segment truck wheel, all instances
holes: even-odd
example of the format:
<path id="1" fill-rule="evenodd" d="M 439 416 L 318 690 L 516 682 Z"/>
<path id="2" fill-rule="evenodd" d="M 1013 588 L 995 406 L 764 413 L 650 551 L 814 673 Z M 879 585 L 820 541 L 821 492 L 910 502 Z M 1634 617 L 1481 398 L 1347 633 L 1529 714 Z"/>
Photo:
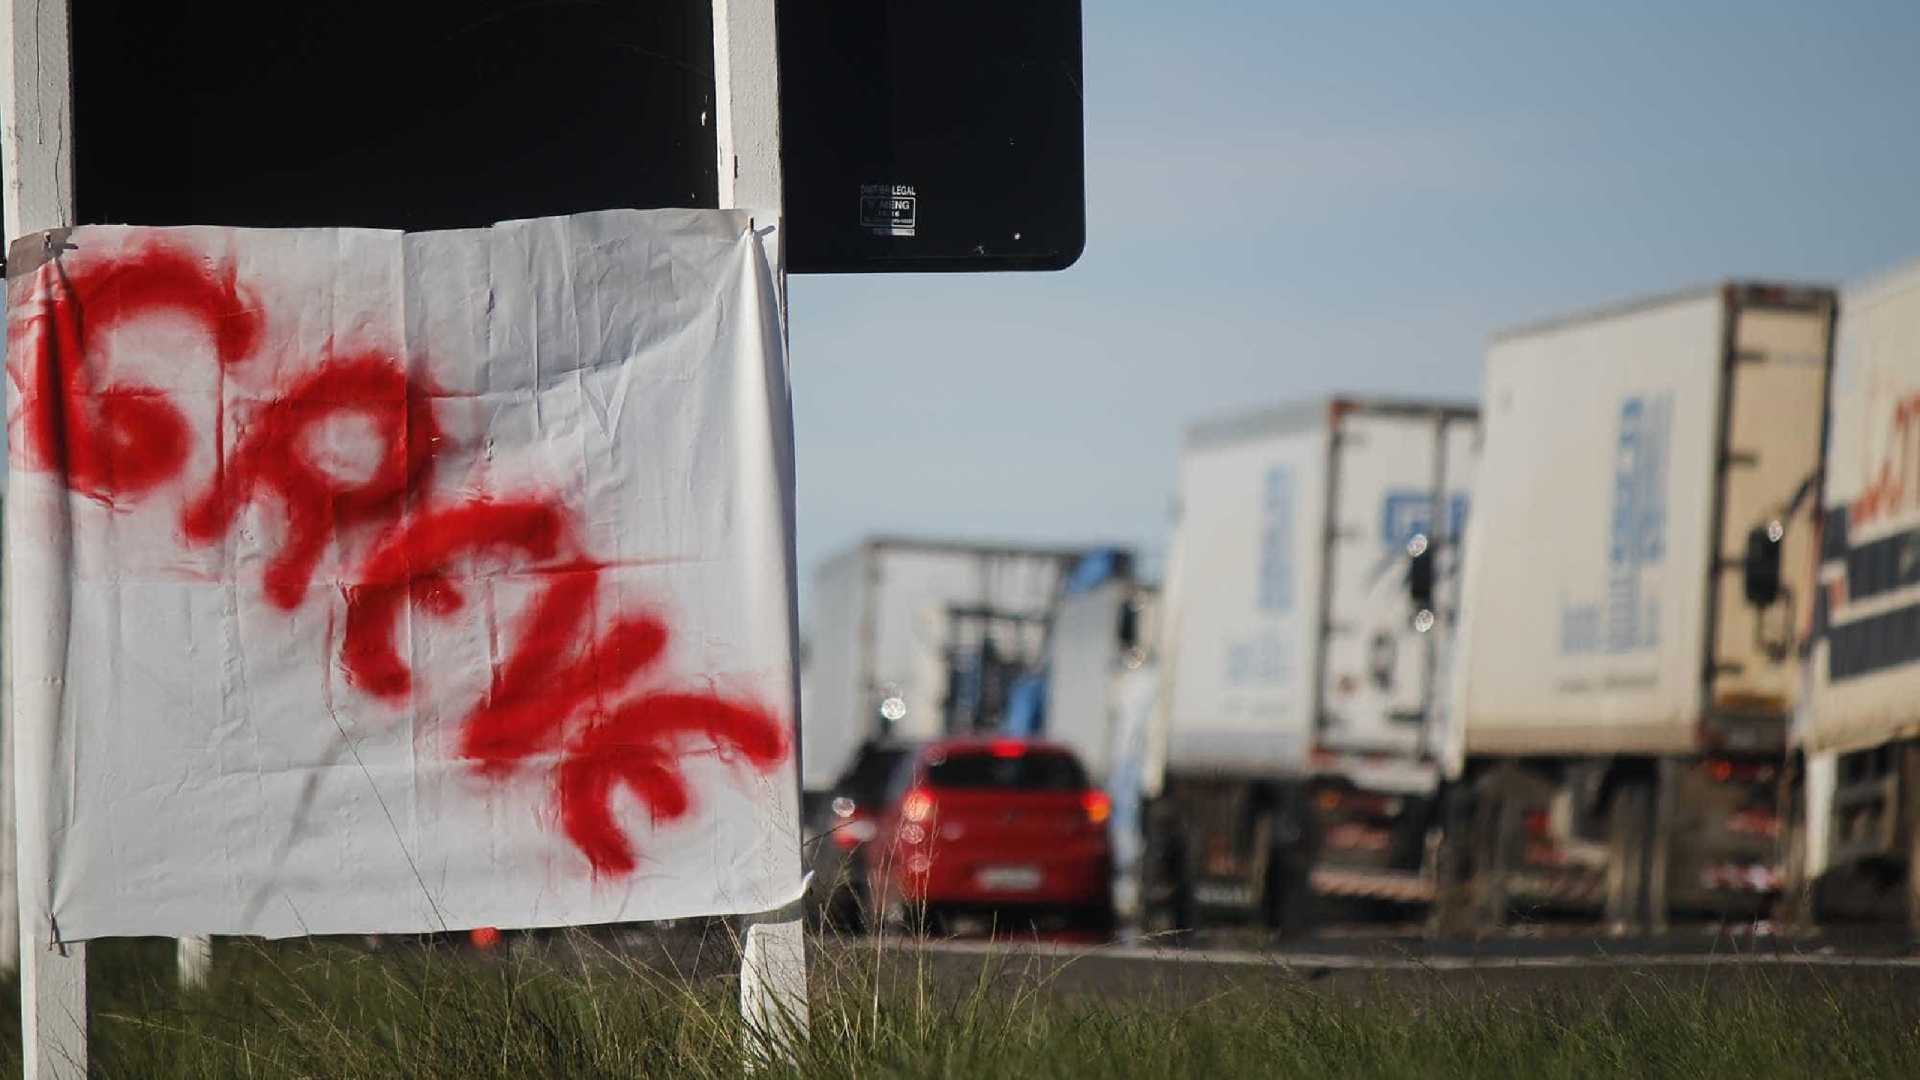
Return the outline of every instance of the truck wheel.
<path id="1" fill-rule="evenodd" d="M 1809 931 L 1817 924 L 1818 914 L 1808 870 L 1807 851 L 1807 816 L 1805 782 L 1797 769 L 1794 775 L 1785 780 L 1781 800 L 1784 816 L 1781 845 L 1782 881 L 1780 894 L 1771 916 L 1782 928 L 1792 932 Z"/>
<path id="2" fill-rule="evenodd" d="M 1309 867 L 1298 858 L 1297 854 L 1283 849 L 1275 849 L 1268 859 L 1266 879 L 1262 884 L 1261 914 L 1264 925 L 1277 936 L 1290 939 L 1302 936 L 1311 930 L 1314 921 L 1312 908 L 1314 902 Z"/>
<path id="3" fill-rule="evenodd" d="M 1435 892 L 1429 915 L 1429 932 L 1435 937 L 1455 937 L 1470 933 L 1473 927 L 1471 840 L 1474 834 L 1475 807 L 1470 786 L 1443 789 L 1440 799 L 1440 830 L 1433 857 Z"/>
<path id="4" fill-rule="evenodd" d="M 1510 763 L 1503 763 L 1481 781 L 1472 819 L 1469 892 L 1473 927 L 1480 932 L 1497 931 L 1506 925 L 1509 913 L 1508 884 L 1512 852 L 1519 838 L 1520 822 L 1520 804 L 1514 788 L 1517 783 L 1516 768 Z"/>
<path id="5" fill-rule="evenodd" d="M 1142 918 L 1148 933 L 1172 933 L 1184 935 L 1196 928 L 1196 916 L 1190 867 L 1182 838 L 1176 829 L 1163 822 L 1154 822 L 1148 830 L 1146 849 L 1142 856 L 1145 869 L 1143 875 Z"/>
<path id="6" fill-rule="evenodd" d="M 1311 808 L 1303 792 L 1296 792 L 1271 813 L 1270 827 L 1262 831 L 1273 839 L 1267 860 L 1266 878 L 1262 883 L 1261 914 L 1267 928 L 1284 939 L 1302 936 L 1313 928 L 1315 899 L 1311 882 L 1311 870 L 1317 845 L 1312 834 L 1313 820 Z"/>
<path id="7" fill-rule="evenodd" d="M 1920 741 L 1910 741 L 1900 748 L 1901 771 L 1897 778 L 1899 819 L 1895 824 L 1895 835 L 1906 837 L 1906 862 L 1904 878 L 1904 903 L 1906 926 L 1911 934 L 1920 939 Z"/>
<path id="8" fill-rule="evenodd" d="M 1647 926 L 1647 879 L 1654 798 L 1653 785 L 1643 778 L 1624 780 L 1615 790 L 1609 803 L 1607 818 L 1608 858 L 1604 915 L 1609 932 L 1620 936 Z"/>

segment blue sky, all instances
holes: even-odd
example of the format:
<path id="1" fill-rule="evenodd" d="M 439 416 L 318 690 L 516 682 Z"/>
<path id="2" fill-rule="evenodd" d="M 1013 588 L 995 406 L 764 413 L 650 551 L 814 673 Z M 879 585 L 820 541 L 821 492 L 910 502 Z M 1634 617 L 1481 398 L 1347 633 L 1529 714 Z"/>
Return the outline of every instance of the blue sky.
<path id="1" fill-rule="evenodd" d="M 1057 541 L 1120 540 L 1157 557 L 1168 542 L 1180 429 L 1201 415 L 1343 390 L 1475 396 L 1486 335 L 1501 327 L 1621 297 L 1739 275 L 1841 283 L 1920 256 L 1920 4 L 1585 4 L 1550 13 L 1547 5 L 1301 4 L 1085 0 L 1089 243 L 1079 264 L 1057 275 L 795 277 L 790 288 L 802 568 L 875 531 Z"/>

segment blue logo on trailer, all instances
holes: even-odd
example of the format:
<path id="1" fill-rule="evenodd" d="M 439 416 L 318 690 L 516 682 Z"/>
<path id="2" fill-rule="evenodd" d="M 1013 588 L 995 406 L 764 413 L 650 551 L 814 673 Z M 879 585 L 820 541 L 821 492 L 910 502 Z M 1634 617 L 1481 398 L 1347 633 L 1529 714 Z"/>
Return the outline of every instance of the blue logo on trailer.
<path id="1" fill-rule="evenodd" d="M 1412 537 L 1421 534 L 1430 534 L 1429 521 L 1433 498 L 1428 492 L 1412 489 L 1394 489 L 1386 494 L 1382 502 L 1380 535 L 1383 551 L 1390 556 L 1398 555 Z M 1463 537 L 1469 505 L 1466 493 L 1455 493 L 1447 499 L 1447 539 L 1457 544 Z"/>
<path id="2" fill-rule="evenodd" d="M 1256 610 L 1278 616 L 1291 612 L 1295 601 L 1295 481 L 1292 467 L 1277 464 L 1264 473 L 1259 494 L 1261 502 Z M 1290 639 L 1280 630 L 1269 625 L 1250 636 L 1230 642 L 1226 659 L 1226 680 L 1230 686 L 1275 685 L 1285 683 L 1293 677 L 1293 660 Z"/>
<path id="3" fill-rule="evenodd" d="M 1269 468 L 1264 477 L 1262 496 L 1262 523 L 1257 605 L 1260 610 L 1284 614 L 1291 610 L 1294 600 L 1294 514 L 1295 486 L 1292 468 L 1282 465 Z"/>
<path id="4" fill-rule="evenodd" d="M 1627 397 L 1620 407 L 1607 535 L 1607 571 L 1604 597 L 1599 603 L 1562 606 L 1562 652 L 1623 654 L 1659 646 L 1659 597 L 1646 587 L 1645 571 L 1662 563 L 1666 549 L 1668 452 L 1671 423 L 1671 395 Z"/>

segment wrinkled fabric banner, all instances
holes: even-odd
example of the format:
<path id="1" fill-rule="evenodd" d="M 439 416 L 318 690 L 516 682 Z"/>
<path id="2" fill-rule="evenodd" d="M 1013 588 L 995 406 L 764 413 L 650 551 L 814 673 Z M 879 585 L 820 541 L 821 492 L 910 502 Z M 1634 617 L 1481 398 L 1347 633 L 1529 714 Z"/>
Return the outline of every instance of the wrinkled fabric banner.
<path id="1" fill-rule="evenodd" d="M 21 239 L 8 262 L 9 481 L 6 515 L 24 898 L 68 940 L 137 935 L 400 932 L 596 923 L 768 910 L 796 897 L 800 880 L 794 761 L 791 418 L 768 233 L 738 211 L 616 211 L 448 232 L 89 227 Z"/>

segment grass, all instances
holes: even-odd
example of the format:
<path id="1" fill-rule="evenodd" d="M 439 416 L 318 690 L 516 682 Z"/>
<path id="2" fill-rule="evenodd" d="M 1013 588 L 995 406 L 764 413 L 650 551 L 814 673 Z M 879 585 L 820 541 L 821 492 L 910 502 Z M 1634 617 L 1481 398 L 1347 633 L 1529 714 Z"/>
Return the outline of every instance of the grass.
<path id="1" fill-rule="evenodd" d="M 760 1070 L 771 1077 L 1238 1077 L 1920 1076 L 1920 977 L 1883 970 L 1834 973 L 1731 966 L 1710 972 L 1632 971 L 1519 986 L 1418 972 L 1341 984 L 1277 968 L 1243 968 L 1195 986 L 1119 986 L 1063 966 L 826 942 L 814 947 L 811 1030 L 796 1063 Z M 723 937 L 668 951 L 619 947 L 603 935 L 522 940 L 493 954 L 413 944 L 372 952 L 353 944 L 222 942 L 212 985 L 187 993 L 174 988 L 168 942 L 96 943 L 92 958 L 94 1075 L 166 1078 L 739 1076 L 750 1064 Z M 19 1035 L 9 1024 L 5 1067 L 18 1076 Z"/>

